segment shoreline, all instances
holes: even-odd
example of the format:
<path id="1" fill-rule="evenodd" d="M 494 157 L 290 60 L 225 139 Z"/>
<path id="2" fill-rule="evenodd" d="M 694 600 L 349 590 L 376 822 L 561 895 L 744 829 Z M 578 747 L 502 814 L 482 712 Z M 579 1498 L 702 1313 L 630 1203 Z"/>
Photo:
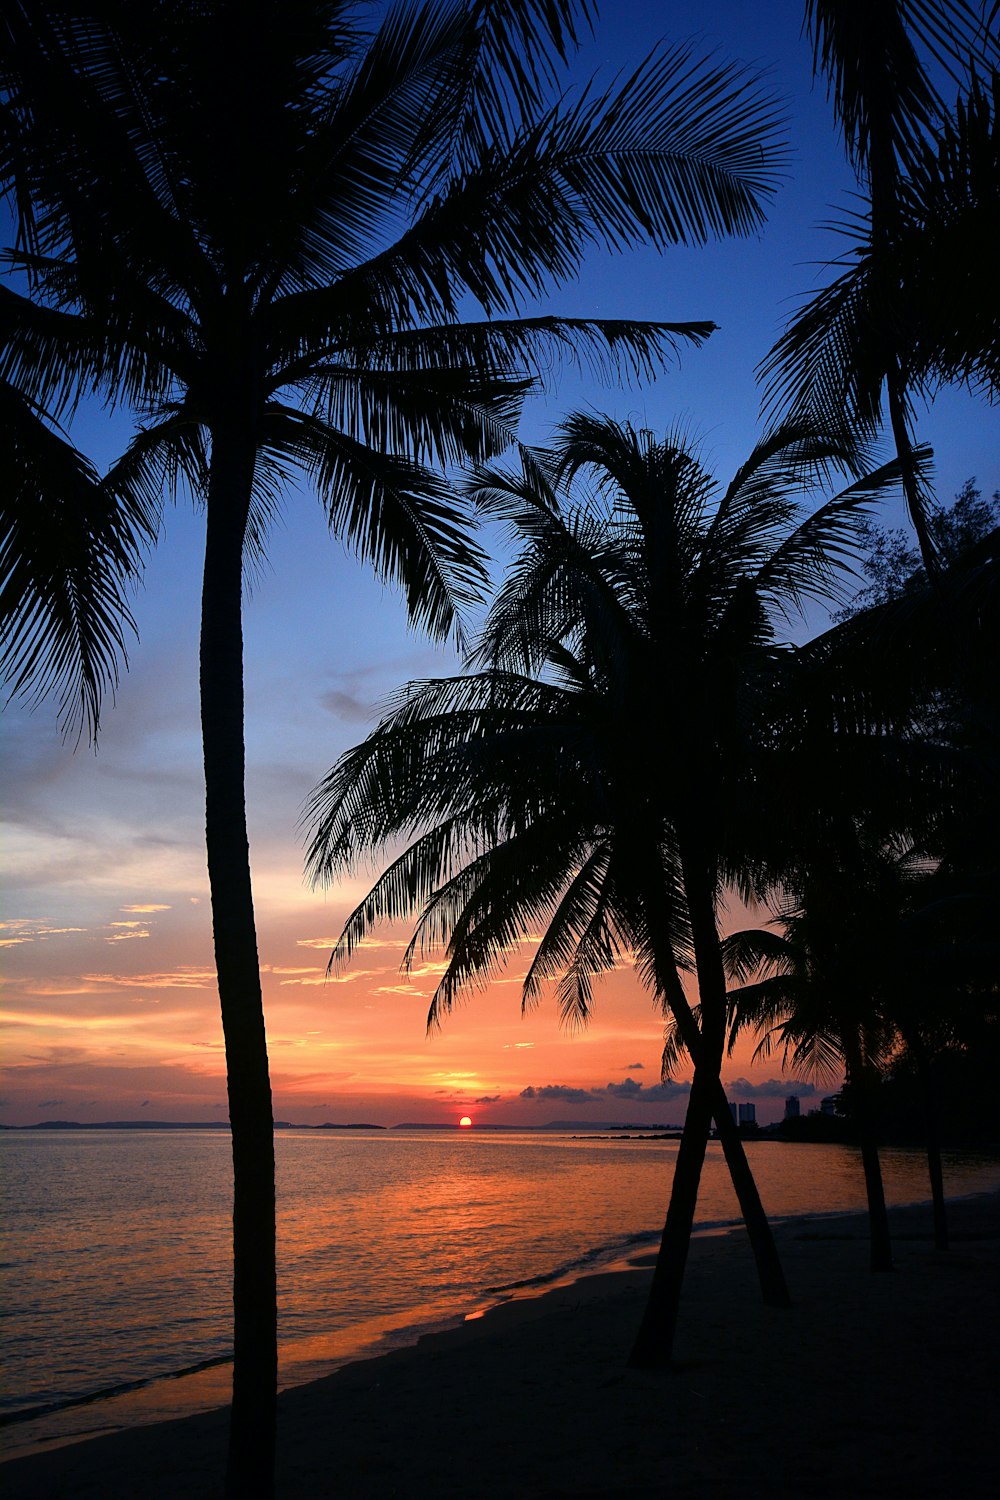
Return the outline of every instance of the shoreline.
<path id="1" fill-rule="evenodd" d="M 745 1233 L 703 1234 L 692 1244 L 673 1368 L 663 1373 L 629 1371 L 625 1363 L 649 1281 L 648 1256 L 633 1255 L 627 1268 L 602 1269 L 536 1295 L 508 1299 L 455 1326 L 425 1334 L 413 1345 L 349 1363 L 318 1380 L 288 1388 L 279 1397 L 279 1498 L 319 1500 L 328 1494 L 378 1500 L 402 1494 L 477 1497 L 668 1496 L 777 1496 L 992 1495 L 996 1469 L 991 1433 L 1000 1356 L 1000 1193 L 949 1201 L 953 1249 L 934 1252 L 927 1204 L 891 1209 L 897 1270 L 888 1276 L 868 1272 L 864 1215 L 813 1215 L 784 1220 L 775 1230 L 796 1306 L 786 1311 L 761 1306 Z M 167 1500 L 220 1495 L 227 1422 L 225 1409 L 166 1423 L 121 1431 L 4 1462 L 7 1500 Z"/>
<path id="2" fill-rule="evenodd" d="M 593 1276 L 626 1272 L 654 1263 L 661 1231 L 653 1230 L 634 1233 L 615 1243 L 598 1246 L 578 1258 L 533 1277 L 483 1289 L 480 1295 L 460 1305 L 412 1307 L 400 1322 L 397 1315 L 377 1316 L 345 1327 L 337 1333 L 301 1338 L 279 1347 L 278 1395 L 314 1384 L 350 1366 L 418 1346 L 425 1338 L 473 1324 L 511 1303 L 538 1300 Z M 0 1469 L 18 1459 L 128 1431 L 201 1416 L 228 1405 L 232 1374 L 232 1357 L 224 1354 L 187 1369 L 169 1370 L 113 1389 L 92 1391 L 34 1411 L 34 1415 L 8 1414 L 0 1422 Z M 775 1234 L 786 1225 L 806 1226 L 832 1219 L 864 1219 L 857 1211 L 822 1210 L 770 1219 Z M 691 1240 L 743 1234 L 743 1223 L 739 1217 L 695 1223 Z M 930 1209 L 930 1199 L 896 1206 L 900 1209 Z M 985 1195 L 972 1194 L 948 1200 L 955 1204 Z"/>

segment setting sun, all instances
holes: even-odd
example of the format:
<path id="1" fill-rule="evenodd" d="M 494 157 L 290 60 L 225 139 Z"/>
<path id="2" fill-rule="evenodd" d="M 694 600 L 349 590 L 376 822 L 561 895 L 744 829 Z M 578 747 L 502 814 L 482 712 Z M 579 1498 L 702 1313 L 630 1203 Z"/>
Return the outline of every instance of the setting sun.
<path id="1" fill-rule="evenodd" d="M 460 1127 L 468 1128 L 472 1126 L 472 1122 L 471 1118 L 467 1116 L 463 1116 L 459 1122 Z"/>

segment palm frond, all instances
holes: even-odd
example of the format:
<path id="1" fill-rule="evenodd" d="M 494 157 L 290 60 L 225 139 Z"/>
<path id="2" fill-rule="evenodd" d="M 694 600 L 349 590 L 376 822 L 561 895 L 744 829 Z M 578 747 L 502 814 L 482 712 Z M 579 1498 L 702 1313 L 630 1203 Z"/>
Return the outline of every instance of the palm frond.
<path id="1" fill-rule="evenodd" d="M 456 518 L 450 489 L 444 480 L 418 463 L 375 449 L 322 421 L 273 402 L 268 412 L 268 445 L 274 452 L 283 452 L 308 472 L 321 496 L 333 533 L 347 543 L 382 578 L 400 585 L 413 622 L 439 637 L 460 628 L 464 611 L 480 600 L 488 578 L 484 553 L 470 538 L 471 521 Z"/>
<path id="2" fill-rule="evenodd" d="M 866 539 L 866 523 L 875 501 L 901 483 L 903 466 L 897 458 L 855 481 L 804 520 L 772 554 L 755 577 L 759 594 L 784 609 L 800 609 L 808 600 L 830 601 L 842 597 L 847 575 L 854 572 L 852 564 L 860 555 Z M 919 473 L 926 473 L 932 457 L 930 449 L 923 447 L 915 451 L 914 458 Z"/>
<path id="3" fill-rule="evenodd" d="M 746 73 L 731 65 L 698 64 L 687 49 L 660 49 L 625 83 L 602 94 L 589 92 L 573 105 L 560 105 L 527 127 L 505 148 L 491 147 L 474 167 L 453 179 L 394 244 L 339 278 L 343 310 L 368 306 L 387 328 L 416 317 L 428 323 L 457 321 L 460 299 L 468 293 L 491 315 L 517 310 L 522 300 L 575 275 L 589 246 L 601 244 L 616 251 L 645 240 L 663 246 L 751 232 L 763 221 L 763 204 L 775 186 L 783 149 L 776 142 L 777 115 L 772 102 Z"/>
<path id="4" fill-rule="evenodd" d="M 126 641 L 136 630 L 126 599 L 141 578 L 144 553 L 155 539 L 158 522 L 155 500 L 119 475 L 102 482 L 91 464 L 48 424 L 17 391 L 0 382 L 0 422 L 6 479 L 0 509 L 0 604 L 6 639 L 0 664 L 12 694 L 26 694 L 31 700 L 55 693 L 64 733 L 97 735 L 102 699 L 116 688 L 120 669 L 126 662 Z"/>

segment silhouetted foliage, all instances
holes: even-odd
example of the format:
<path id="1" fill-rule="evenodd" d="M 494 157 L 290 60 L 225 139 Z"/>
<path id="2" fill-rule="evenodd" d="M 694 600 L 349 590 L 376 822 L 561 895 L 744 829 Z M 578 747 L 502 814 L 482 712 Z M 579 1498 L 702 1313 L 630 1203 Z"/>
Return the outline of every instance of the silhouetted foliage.
<path id="1" fill-rule="evenodd" d="M 869 521 L 861 535 L 868 554 L 861 563 L 861 571 L 868 581 L 846 606 L 834 615 L 835 620 L 847 620 L 862 611 L 926 589 L 927 576 L 919 550 L 911 544 L 909 533 L 901 529 L 886 529 Z M 969 478 L 948 508 L 934 507 L 929 514 L 928 527 L 943 570 L 955 567 L 1000 524 L 1000 490 L 986 497 Z"/>
<path id="2" fill-rule="evenodd" d="M 995 12 L 988 21 L 967 0 L 936 0 L 915 6 L 902 0 L 874 0 L 865 6 L 834 0 L 807 0 L 806 25 L 814 47 L 814 71 L 823 76 L 863 203 L 834 226 L 845 248 L 829 264 L 836 277 L 802 304 L 763 364 L 768 402 L 774 412 L 807 411 L 829 431 L 841 424 L 870 438 L 882 427 L 884 395 L 890 429 L 903 469 L 907 502 L 926 567 L 935 572 L 938 560 L 929 521 L 934 496 L 913 463 L 913 399 L 931 393 L 943 380 L 961 380 L 995 393 L 1000 372 L 1000 295 L 987 246 L 996 243 L 1000 210 L 1000 152 L 997 148 L 1000 49 Z M 955 89 L 959 100 L 952 109 L 940 90 Z"/>

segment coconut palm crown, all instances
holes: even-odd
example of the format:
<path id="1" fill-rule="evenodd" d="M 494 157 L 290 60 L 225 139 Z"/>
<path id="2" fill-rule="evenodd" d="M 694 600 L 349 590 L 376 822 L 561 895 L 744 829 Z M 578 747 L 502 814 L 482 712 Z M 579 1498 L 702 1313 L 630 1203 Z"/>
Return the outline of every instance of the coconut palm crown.
<path id="1" fill-rule="evenodd" d="M 667 1360 L 708 1127 L 717 1104 L 726 1027 L 726 986 L 717 919 L 726 884 L 747 888 L 754 839 L 773 818 L 786 772 L 775 733 L 795 675 L 795 651 L 780 643 L 779 624 L 808 600 L 830 598 L 872 500 L 899 480 L 895 461 L 810 510 L 804 503 L 853 452 L 799 424 L 769 435 L 725 489 L 718 488 L 690 445 L 584 413 L 564 422 L 553 449 L 529 470 L 485 470 L 472 485 L 479 504 L 515 523 L 527 543 L 497 595 L 468 675 L 408 687 L 365 743 L 344 756 L 315 793 L 307 818 L 314 830 L 308 858 L 313 878 L 327 881 L 368 853 L 410 838 L 348 920 L 333 961 L 343 960 L 377 920 L 418 918 L 404 964 L 420 952 L 444 947 L 448 960 L 428 1017 L 436 1024 L 464 991 L 490 982 L 516 943 L 542 932 L 523 981 L 523 1003 L 531 1006 L 553 980 L 564 1018 L 578 1022 L 590 1014 L 593 976 L 633 955 L 660 1000 L 686 1015 L 680 972 L 694 971 L 701 1002 L 701 1032 L 686 1031 L 696 1068 L 661 1259 L 668 1269 L 634 1356 L 640 1364 Z M 551 508 L 558 494 L 572 496 L 561 515 Z"/>
<path id="2" fill-rule="evenodd" d="M 316 488 L 335 532 L 378 570 L 401 585 L 417 623 L 444 633 L 482 582 L 482 560 L 450 509 L 440 465 L 498 453 L 511 441 L 521 400 L 538 371 L 568 354 L 615 378 L 651 376 L 682 342 L 700 343 L 715 325 L 517 317 L 551 285 L 574 277 L 591 247 L 686 243 L 757 229 L 781 159 L 774 105 L 737 65 L 699 62 L 687 48 L 662 46 L 626 80 L 559 96 L 552 85 L 592 8 L 587 4 L 479 3 L 386 7 L 370 27 L 355 3 L 156 3 L 138 7 L 107 0 L 80 7 L 33 3 L 8 6 L 0 74 L 3 186 L 15 216 L 14 281 L 2 291 L 3 388 L 47 426 L 39 442 L 55 446 L 54 424 L 85 394 L 139 411 L 141 432 L 102 484 L 137 554 L 155 537 L 164 494 L 181 479 L 203 500 L 226 464 L 248 548 L 260 548 L 283 488 L 294 478 Z M 89 608 L 64 622 L 25 533 L 45 531 L 61 490 L 56 483 L 17 492 L 16 579 L 6 588 L 7 670 L 16 688 L 58 691 L 63 719 L 95 728 L 102 690 L 112 685 L 130 622 Z M 96 548 L 114 588 L 137 577 L 138 561 Z M 12 430 L 21 448 L 31 439 L 26 416 Z"/>

